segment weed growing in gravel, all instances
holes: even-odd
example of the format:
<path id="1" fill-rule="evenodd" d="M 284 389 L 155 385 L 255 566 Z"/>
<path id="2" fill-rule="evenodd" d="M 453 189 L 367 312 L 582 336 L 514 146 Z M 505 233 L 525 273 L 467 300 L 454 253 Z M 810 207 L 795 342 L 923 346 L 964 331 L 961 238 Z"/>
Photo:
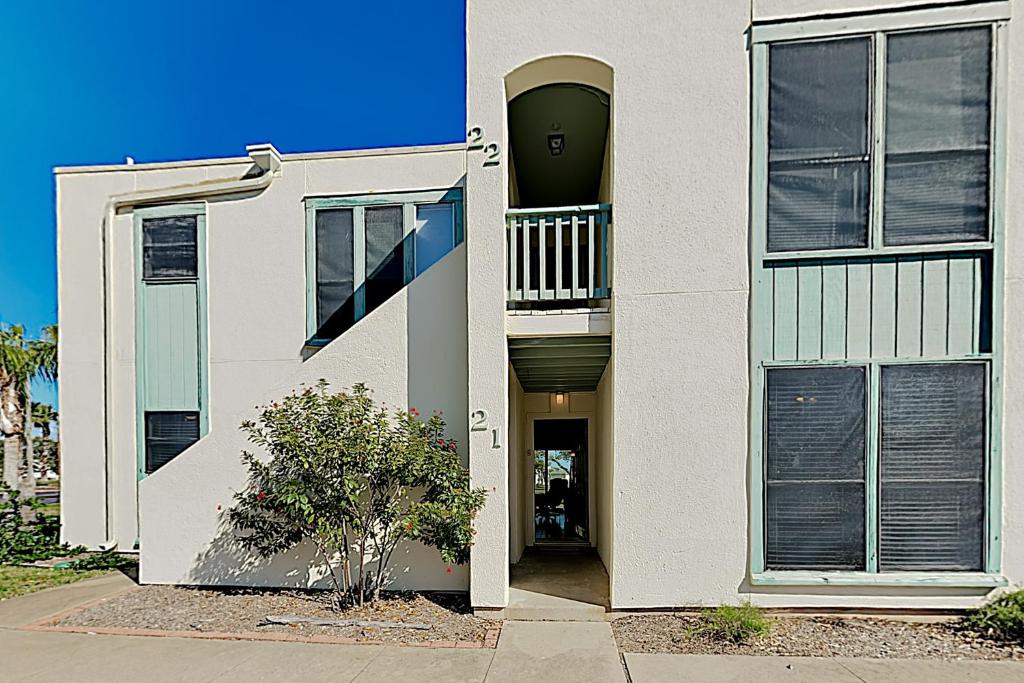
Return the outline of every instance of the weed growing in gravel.
<path id="1" fill-rule="evenodd" d="M 702 635 L 714 640 L 736 643 L 743 643 L 756 636 L 765 634 L 768 630 L 768 622 L 760 608 L 746 602 L 738 606 L 724 605 L 711 609 L 704 610 L 700 618 L 700 624 L 693 629 L 691 633 L 695 635 Z"/>
<path id="2" fill-rule="evenodd" d="M 1024 642 L 1024 588 L 1011 592 L 1005 593 L 983 606 L 969 611 L 961 621 L 961 626 L 985 636 L 996 640 Z"/>

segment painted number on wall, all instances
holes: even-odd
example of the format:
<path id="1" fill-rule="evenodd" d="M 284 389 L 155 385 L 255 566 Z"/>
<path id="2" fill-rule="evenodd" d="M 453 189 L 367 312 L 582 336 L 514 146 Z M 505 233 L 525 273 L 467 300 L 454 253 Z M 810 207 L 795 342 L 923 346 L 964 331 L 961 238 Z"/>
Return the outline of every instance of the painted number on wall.
<path id="1" fill-rule="evenodd" d="M 492 435 L 492 448 L 501 448 L 501 434 L 500 427 L 490 428 L 488 422 L 489 414 L 484 410 L 474 410 L 470 416 L 470 431 L 490 431 Z"/>

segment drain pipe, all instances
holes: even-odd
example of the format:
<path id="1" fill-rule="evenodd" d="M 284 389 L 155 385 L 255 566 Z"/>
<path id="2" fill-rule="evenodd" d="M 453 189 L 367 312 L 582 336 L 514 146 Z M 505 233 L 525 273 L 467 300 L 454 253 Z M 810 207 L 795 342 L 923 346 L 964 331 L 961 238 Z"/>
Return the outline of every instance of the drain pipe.
<path id="1" fill-rule="evenodd" d="M 111 357 L 113 345 L 110 338 L 111 298 L 108 285 L 112 281 L 109 244 L 113 237 L 113 224 L 118 211 L 139 206 L 171 203 L 250 193 L 259 193 L 268 188 L 274 178 L 281 175 L 281 155 L 271 143 L 246 146 L 247 153 L 255 166 L 239 179 L 218 180 L 112 195 L 106 204 L 101 237 L 102 267 L 101 281 L 103 301 L 102 321 L 103 335 L 104 475 L 105 541 L 97 547 L 104 552 L 118 548 L 115 517 L 114 464 L 112 450 L 112 398 L 110 389 L 113 361 Z"/>

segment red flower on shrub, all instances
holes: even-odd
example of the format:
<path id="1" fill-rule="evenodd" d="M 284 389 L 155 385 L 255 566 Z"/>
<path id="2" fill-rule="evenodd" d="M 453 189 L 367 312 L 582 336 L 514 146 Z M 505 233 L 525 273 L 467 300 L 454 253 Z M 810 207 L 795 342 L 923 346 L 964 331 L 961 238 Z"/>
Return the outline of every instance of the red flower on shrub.
<path id="1" fill-rule="evenodd" d="M 257 501 L 261 502 L 265 500 L 267 496 L 267 494 L 263 491 L 261 491 L 256 495 Z"/>

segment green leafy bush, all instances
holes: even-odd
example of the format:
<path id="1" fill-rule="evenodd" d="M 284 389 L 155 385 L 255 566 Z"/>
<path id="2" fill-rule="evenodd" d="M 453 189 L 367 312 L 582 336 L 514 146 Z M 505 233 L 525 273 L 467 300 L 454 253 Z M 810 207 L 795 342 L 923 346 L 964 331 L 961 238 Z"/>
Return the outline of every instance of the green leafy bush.
<path id="1" fill-rule="evenodd" d="M 984 636 L 998 640 L 1024 642 L 1024 588 L 1015 591 L 1004 593 L 988 603 L 978 608 L 969 610 L 960 623 L 962 627 L 976 632 Z"/>
<path id="2" fill-rule="evenodd" d="M 692 632 L 717 640 L 738 643 L 746 642 L 753 637 L 761 635 L 768 631 L 768 622 L 760 608 L 747 602 L 738 606 L 724 605 L 711 609 L 704 610 L 700 619 L 700 623 Z"/>
<path id="3" fill-rule="evenodd" d="M 60 542 L 60 523 L 59 518 L 47 515 L 37 515 L 27 521 L 23 517 L 21 508 L 28 507 L 36 511 L 43 506 L 37 499 L 21 500 L 19 492 L 0 484 L 0 564 L 26 563 L 84 551 L 82 547 L 73 548 Z"/>
<path id="4" fill-rule="evenodd" d="M 127 569 L 132 568 L 138 565 L 138 559 L 134 557 L 120 554 L 111 550 L 88 554 L 86 557 L 71 561 L 67 564 L 67 568 L 81 571 L 92 570 L 117 569 Z"/>
<path id="5" fill-rule="evenodd" d="M 314 544 L 329 572 L 338 605 L 376 599 L 390 581 L 388 562 L 401 541 L 414 540 L 437 549 L 445 563 L 462 564 L 468 561 L 474 533 L 471 523 L 485 502 L 485 490 L 471 487 L 468 469 L 461 464 L 454 441 L 445 437 L 445 423 L 439 414 L 422 421 L 416 409 L 390 412 L 374 403 L 366 386 L 357 383 L 350 392 L 332 393 L 323 379 L 317 385 L 263 408 L 257 420 L 242 424 L 251 442 L 269 455 L 269 460 L 244 451 L 241 458 L 250 471 L 246 488 L 237 495 L 228 516 L 241 547 L 267 558 L 291 549 L 307 539 Z"/>

